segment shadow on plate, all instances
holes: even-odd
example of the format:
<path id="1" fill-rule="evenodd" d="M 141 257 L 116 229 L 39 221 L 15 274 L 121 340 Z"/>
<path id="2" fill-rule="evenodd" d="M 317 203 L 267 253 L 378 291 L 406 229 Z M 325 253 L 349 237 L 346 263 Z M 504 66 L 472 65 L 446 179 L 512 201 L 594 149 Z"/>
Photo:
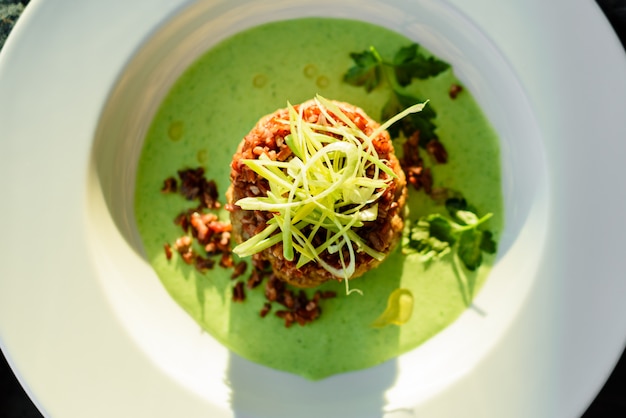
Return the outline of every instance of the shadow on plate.
<path id="1" fill-rule="evenodd" d="M 384 408 L 386 404 L 385 393 L 394 383 L 397 370 L 397 363 L 395 359 L 366 370 L 328 377 L 323 383 L 306 380 L 298 376 L 275 371 L 255 364 L 233 354 L 230 358 L 228 379 L 232 390 L 231 404 L 236 418 L 254 418 L 269 417 L 273 418 L 340 417 L 380 418 L 384 416 Z M 280 381 L 280 385 L 270 383 Z"/>

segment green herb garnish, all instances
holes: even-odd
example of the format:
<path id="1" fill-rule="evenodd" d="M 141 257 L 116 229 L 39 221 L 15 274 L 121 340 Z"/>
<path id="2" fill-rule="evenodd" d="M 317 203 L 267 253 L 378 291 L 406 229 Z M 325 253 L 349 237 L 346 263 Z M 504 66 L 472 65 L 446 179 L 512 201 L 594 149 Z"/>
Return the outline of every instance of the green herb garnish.
<path id="1" fill-rule="evenodd" d="M 391 90 L 389 99 L 383 107 L 380 120 L 386 120 L 415 104 L 423 102 L 423 100 L 404 91 L 404 87 L 408 86 L 414 79 L 424 79 L 435 76 L 449 68 L 449 64 L 435 58 L 424 54 L 418 44 L 414 43 L 397 51 L 392 61 L 385 61 L 373 46 L 362 52 L 349 54 L 355 63 L 344 75 L 344 81 L 351 85 L 364 87 L 367 92 L 371 92 L 385 81 Z M 420 146 L 424 148 L 429 141 L 436 139 L 434 119 L 437 115 L 430 105 L 423 112 L 411 114 L 397 123 L 389 127 L 389 132 L 392 137 L 398 137 L 401 131 L 407 137 L 420 130 Z"/>
<path id="2" fill-rule="evenodd" d="M 403 253 L 408 254 L 419 254 L 423 262 L 438 259 L 456 250 L 456 254 L 468 270 L 474 271 L 482 264 L 482 253 L 494 254 L 497 248 L 492 232 L 479 228 L 492 217 L 492 213 L 479 217 L 475 208 L 469 206 L 464 198 L 451 198 L 446 201 L 446 207 L 450 216 L 446 216 L 436 213 L 422 217 L 412 225 L 403 240 Z"/>
<path id="3" fill-rule="evenodd" d="M 419 45 L 414 43 L 406 47 L 401 48 L 394 57 L 393 64 L 396 77 L 399 84 L 404 87 L 408 86 L 414 78 L 420 79 L 424 79 L 435 76 L 449 68 L 449 64 L 432 56 L 428 57 L 421 53 Z"/>

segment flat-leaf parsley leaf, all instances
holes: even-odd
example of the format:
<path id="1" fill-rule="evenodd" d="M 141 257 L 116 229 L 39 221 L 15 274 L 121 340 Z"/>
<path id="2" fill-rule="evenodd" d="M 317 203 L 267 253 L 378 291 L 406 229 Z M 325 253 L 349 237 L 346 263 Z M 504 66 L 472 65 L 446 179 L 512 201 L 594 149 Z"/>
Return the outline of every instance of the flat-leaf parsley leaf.
<path id="1" fill-rule="evenodd" d="M 344 81 L 349 84 L 356 86 L 363 86 L 368 93 L 378 86 L 380 84 L 382 76 L 382 60 L 374 48 L 373 47 L 368 50 L 358 53 L 351 53 L 350 56 L 356 64 L 348 70 L 344 76 Z"/>
<path id="2" fill-rule="evenodd" d="M 491 212 L 479 218 L 475 209 L 467 204 L 464 198 L 452 198 L 447 200 L 446 204 L 450 217 L 437 213 L 428 215 L 420 218 L 412 225 L 403 240 L 403 253 L 408 254 L 418 254 L 423 262 L 438 259 L 451 252 L 455 252 L 468 270 L 474 271 L 481 265 L 483 258 L 483 253 L 493 254 L 498 250 L 491 231 L 480 228 L 492 216 Z"/>
<path id="3" fill-rule="evenodd" d="M 449 64 L 432 56 L 428 57 L 420 52 L 418 44 L 414 43 L 406 47 L 401 48 L 394 57 L 393 64 L 396 77 L 399 84 L 404 87 L 408 86 L 414 78 L 421 79 L 425 79 L 437 75 L 450 67 Z"/>
<path id="4" fill-rule="evenodd" d="M 355 63 L 344 75 L 344 82 L 357 87 L 364 87 L 367 92 L 371 92 L 385 81 L 390 88 L 390 97 L 382 109 L 381 120 L 387 120 L 391 117 L 416 104 L 425 101 L 403 90 L 415 79 L 424 79 L 438 75 L 449 68 L 448 64 L 434 57 L 425 55 L 417 43 L 398 49 L 392 61 L 385 61 L 373 46 L 363 52 L 354 52 L 349 55 Z M 438 139 L 435 133 L 436 126 L 434 122 L 437 113 L 429 105 L 422 112 L 413 114 L 388 128 L 389 132 L 393 139 L 398 137 L 401 131 L 407 138 L 417 131 L 421 132 L 419 146 L 425 148 L 427 143 L 434 139 Z"/>

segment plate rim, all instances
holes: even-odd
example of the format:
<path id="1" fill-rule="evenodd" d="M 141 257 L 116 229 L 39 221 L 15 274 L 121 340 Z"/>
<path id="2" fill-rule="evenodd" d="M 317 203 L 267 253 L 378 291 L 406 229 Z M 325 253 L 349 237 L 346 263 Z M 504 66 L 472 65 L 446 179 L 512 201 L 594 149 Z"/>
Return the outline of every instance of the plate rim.
<path id="1" fill-rule="evenodd" d="M 6 52 L 1 56 L 4 60 L 0 60 L 0 76 L 3 76 L 3 70 L 7 71 L 2 65 L 9 65 L 2 61 L 7 60 L 12 54 L 17 54 L 16 49 L 20 43 L 25 41 L 22 39 L 29 37 L 26 33 L 29 22 L 33 21 L 37 18 L 42 18 L 39 14 L 45 12 L 39 12 L 39 7 L 43 7 L 44 2 L 38 2 L 34 1 L 27 9 L 29 9 L 24 15 L 23 23 L 18 23 L 16 28 L 15 35 L 9 38 L 9 41 L 6 46 L 11 52 Z M 473 17 L 475 21 L 488 20 L 484 15 L 481 19 L 477 10 L 480 10 L 481 5 L 481 1 L 477 0 L 474 5 L 478 5 L 472 14 L 472 6 L 466 4 L 464 8 L 460 4 L 456 6 L 464 10 L 469 15 Z M 21 374 L 19 370 L 27 368 L 24 364 L 19 365 L 20 361 L 13 362 L 13 356 L 9 355 L 8 354 L 7 359 L 12 368 L 17 371 L 18 379 L 29 392 L 29 387 L 28 383 L 21 380 Z M 608 22 L 602 18 L 598 19 L 598 15 L 596 15 L 595 20 L 596 25 L 594 28 L 600 31 L 601 36 L 607 39 L 611 38 L 606 38 Z M 620 49 L 618 50 L 622 53 L 616 54 L 616 49 L 613 48 L 612 56 L 616 55 L 621 56 L 621 61 L 615 58 L 615 62 L 621 62 L 621 67 L 624 68 L 624 63 L 626 63 L 621 45 L 618 41 L 616 36 L 613 31 L 613 36 L 614 38 L 612 43 Z M 619 357 L 619 355 L 616 356 L 611 364 L 609 361 L 604 361 L 604 373 L 595 373 L 596 379 L 591 385 L 594 386 L 598 386 L 599 374 L 604 374 L 604 377 L 608 376 L 607 370 L 610 370 Z M 528 72 L 522 71 L 524 80 L 528 80 L 531 77 L 527 77 Z M 61 5 L 68 2 L 66 0 L 59 0 L 55 2 Z M 530 95 L 536 100 L 538 96 L 535 91 Z M 579 8 L 584 7 L 582 1 L 576 4 Z M 50 0 L 50 1 L 45 2 L 46 6 L 53 4 L 54 1 Z M 510 53 L 510 49 L 500 45 L 502 49 Z M 622 348 L 626 341 L 626 337 L 622 336 Z M 4 348 L 5 341 L 0 338 L 0 344 Z M 514 60 L 514 67 L 519 68 L 519 63 Z M 586 396 L 586 401 L 590 401 L 592 395 Z M 37 400 L 36 397 L 31 396 L 31 399 Z M 454 3 L 461 3 L 459 0 Z M 502 32 L 502 27 L 498 29 Z M 577 407 L 572 407 L 575 409 L 580 409 Z M 183 0 L 178 3 L 182 4 Z M 583 400 L 578 403 L 584 402 L 585 400 Z M 623 88 L 623 84 L 619 87 Z M 621 347 L 619 352 L 621 353 Z M 591 392 L 588 389 L 587 392 Z M 29 395 L 33 395 L 30 392 Z"/>

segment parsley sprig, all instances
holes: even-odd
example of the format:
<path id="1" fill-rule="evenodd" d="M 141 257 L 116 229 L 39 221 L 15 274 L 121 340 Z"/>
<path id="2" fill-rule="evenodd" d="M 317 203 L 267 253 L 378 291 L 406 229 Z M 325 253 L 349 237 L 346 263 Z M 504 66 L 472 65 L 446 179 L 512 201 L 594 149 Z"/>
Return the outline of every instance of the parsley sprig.
<path id="1" fill-rule="evenodd" d="M 433 213 L 422 217 L 412 224 L 403 238 L 403 252 L 407 254 L 418 254 L 424 263 L 441 258 L 450 252 L 457 256 L 468 270 L 474 271 L 482 264 L 483 253 L 494 254 L 497 246 L 492 232 L 484 228 L 484 224 L 492 217 L 491 213 L 482 216 L 460 195 L 455 195 L 444 202 L 449 216 L 438 213 Z M 414 43 L 398 50 L 391 61 L 384 60 L 373 45 L 367 50 L 349 54 L 355 64 L 344 74 L 344 82 L 357 87 L 362 87 L 369 93 L 383 84 L 390 88 L 390 95 L 381 112 L 381 120 L 385 120 L 424 100 L 409 92 L 407 88 L 414 80 L 421 80 L 436 76 L 450 68 L 449 64 L 425 53 L 418 44 Z M 407 139 L 419 130 L 419 146 L 426 149 L 431 140 L 439 141 L 436 132 L 436 112 L 430 104 L 420 112 L 409 115 L 391 126 L 388 130 L 392 138 L 398 138 L 401 132 Z"/>
<path id="2" fill-rule="evenodd" d="M 390 96 L 382 109 L 381 120 L 387 120 L 413 105 L 425 101 L 420 98 L 406 92 L 404 88 L 408 86 L 416 79 L 424 79 L 435 76 L 448 69 L 450 65 L 434 57 L 425 55 L 418 44 L 414 43 L 398 50 L 391 61 L 385 61 L 373 45 L 368 50 L 349 54 L 355 63 L 344 75 L 344 81 L 351 85 L 362 87 L 369 93 L 385 81 L 391 89 Z M 391 126 L 388 130 L 391 136 L 396 139 L 402 131 L 405 137 L 410 137 L 415 131 L 420 131 L 420 146 L 424 149 L 429 141 L 438 139 L 435 133 L 436 126 L 434 122 L 436 114 L 432 106 L 428 106 L 418 114 L 412 114 Z"/>
<path id="3" fill-rule="evenodd" d="M 423 262 L 441 258 L 447 254 L 456 251 L 456 254 L 468 270 L 474 271 L 482 264 L 483 253 L 494 254 L 497 246 L 491 231 L 481 228 L 485 222 L 492 217 L 491 212 L 479 218 L 475 208 L 469 205 L 463 197 L 447 199 L 445 205 L 450 217 L 435 213 L 422 217 L 413 224 L 403 240 L 403 253 L 408 254 L 418 254 Z"/>

